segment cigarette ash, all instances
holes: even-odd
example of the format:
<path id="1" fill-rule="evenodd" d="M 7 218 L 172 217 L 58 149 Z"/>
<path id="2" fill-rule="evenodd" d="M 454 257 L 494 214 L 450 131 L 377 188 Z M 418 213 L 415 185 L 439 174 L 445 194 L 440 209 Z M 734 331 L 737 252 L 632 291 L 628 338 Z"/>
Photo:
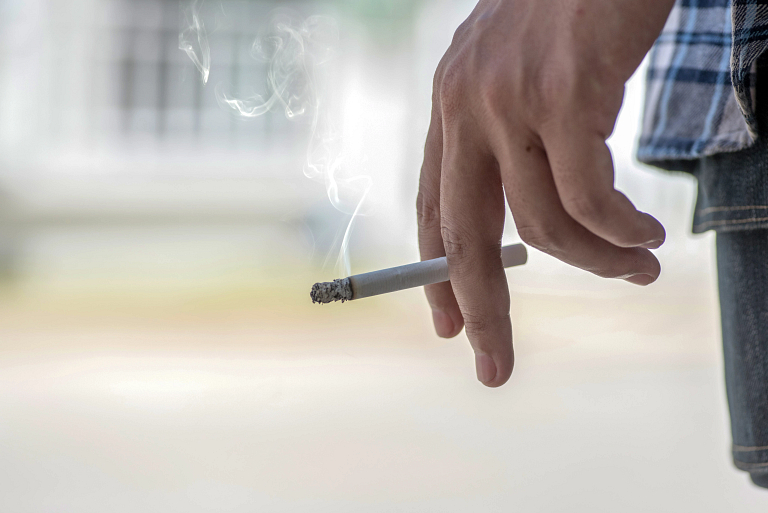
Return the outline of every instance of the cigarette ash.
<path id="1" fill-rule="evenodd" d="M 353 299 L 353 293 L 351 283 L 348 278 L 334 280 L 333 282 L 317 283 L 313 285 L 310 295 L 313 303 L 326 304 L 338 301 L 345 302 Z"/>

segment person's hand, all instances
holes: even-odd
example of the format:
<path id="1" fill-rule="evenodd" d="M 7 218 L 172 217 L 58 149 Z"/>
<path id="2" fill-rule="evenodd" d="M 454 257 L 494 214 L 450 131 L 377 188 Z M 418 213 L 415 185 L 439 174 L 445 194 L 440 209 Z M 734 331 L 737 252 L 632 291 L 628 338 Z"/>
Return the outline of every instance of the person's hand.
<path id="1" fill-rule="evenodd" d="M 658 278 L 661 266 L 651 251 L 664 243 L 665 230 L 655 218 L 638 211 L 628 199 L 614 188 L 614 168 L 606 141 L 613 129 L 623 98 L 624 86 L 658 36 L 672 7 L 674 0 L 481 0 L 469 18 L 459 27 L 452 43 L 438 67 L 434 82 L 432 121 L 427 138 L 418 199 L 419 241 L 422 260 L 447 256 L 452 281 L 427 287 L 426 291 L 438 336 L 455 337 L 464 325 L 475 353 L 478 379 L 493 388 L 508 381 L 514 364 L 509 294 L 500 251 L 505 214 L 505 193 L 522 241 L 571 265 L 603 277 L 619 278 L 638 285 L 648 285 Z"/>

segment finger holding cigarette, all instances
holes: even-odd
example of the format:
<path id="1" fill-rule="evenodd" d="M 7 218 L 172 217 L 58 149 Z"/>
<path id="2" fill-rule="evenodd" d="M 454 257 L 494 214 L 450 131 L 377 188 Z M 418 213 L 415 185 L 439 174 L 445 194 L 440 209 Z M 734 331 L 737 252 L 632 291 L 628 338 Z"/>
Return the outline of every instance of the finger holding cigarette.
<path id="1" fill-rule="evenodd" d="M 336 280 L 332 282 L 320 283 L 313 285 L 310 295 L 313 303 L 326 304 L 339 301 L 343 302 L 375 296 L 427 285 L 449 281 L 449 271 L 446 257 L 443 257 L 411 264 L 367 273 Z M 502 262 L 505 268 L 520 266 L 527 262 L 527 251 L 523 243 L 502 247 Z"/>

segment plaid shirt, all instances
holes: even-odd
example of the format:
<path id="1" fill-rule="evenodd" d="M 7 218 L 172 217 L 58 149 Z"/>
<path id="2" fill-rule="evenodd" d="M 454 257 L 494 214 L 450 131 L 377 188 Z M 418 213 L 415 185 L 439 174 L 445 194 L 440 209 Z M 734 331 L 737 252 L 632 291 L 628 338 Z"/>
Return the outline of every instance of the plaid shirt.
<path id="1" fill-rule="evenodd" d="M 754 142 L 757 132 L 755 113 L 755 80 L 756 60 L 768 46 L 768 2 L 764 0 L 678 0 L 650 54 L 644 116 L 638 154 L 641 161 L 670 169 L 676 168 L 674 161 L 685 160 L 744 149 Z"/>

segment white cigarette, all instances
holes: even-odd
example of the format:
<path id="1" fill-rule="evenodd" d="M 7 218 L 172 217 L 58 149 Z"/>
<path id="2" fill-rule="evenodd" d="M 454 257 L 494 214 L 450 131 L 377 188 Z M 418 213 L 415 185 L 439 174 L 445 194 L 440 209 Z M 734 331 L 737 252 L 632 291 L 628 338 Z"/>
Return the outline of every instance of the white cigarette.
<path id="1" fill-rule="evenodd" d="M 442 282 L 449 281 L 449 271 L 446 257 L 445 257 L 353 276 L 324 283 L 316 283 L 312 288 L 310 295 L 314 303 L 326 304 L 337 301 L 349 301 Z M 505 268 L 519 266 L 527 263 L 527 252 L 524 244 L 516 244 L 501 248 L 502 263 Z"/>

